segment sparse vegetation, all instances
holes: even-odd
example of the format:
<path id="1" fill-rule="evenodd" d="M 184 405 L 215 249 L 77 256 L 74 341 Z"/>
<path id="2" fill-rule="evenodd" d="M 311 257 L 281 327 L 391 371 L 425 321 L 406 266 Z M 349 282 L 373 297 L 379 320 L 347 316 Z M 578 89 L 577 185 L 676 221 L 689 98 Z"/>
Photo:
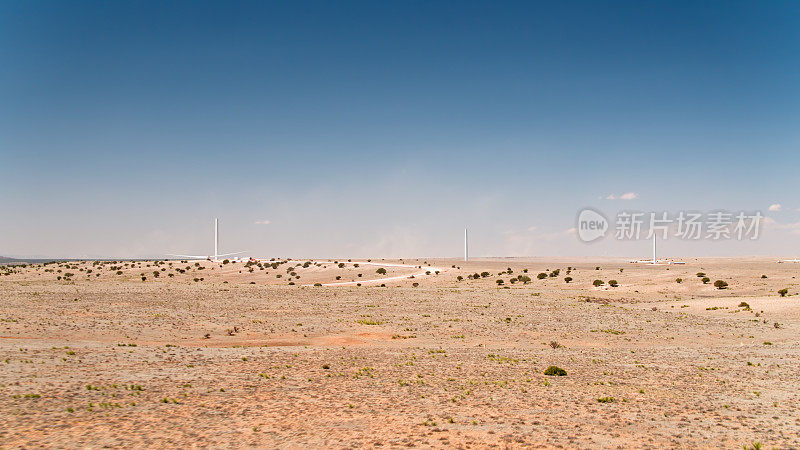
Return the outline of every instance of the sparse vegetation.
<path id="1" fill-rule="evenodd" d="M 566 376 L 567 374 L 566 370 L 563 369 L 557 366 L 550 366 L 544 371 L 544 375 L 551 376 Z"/>

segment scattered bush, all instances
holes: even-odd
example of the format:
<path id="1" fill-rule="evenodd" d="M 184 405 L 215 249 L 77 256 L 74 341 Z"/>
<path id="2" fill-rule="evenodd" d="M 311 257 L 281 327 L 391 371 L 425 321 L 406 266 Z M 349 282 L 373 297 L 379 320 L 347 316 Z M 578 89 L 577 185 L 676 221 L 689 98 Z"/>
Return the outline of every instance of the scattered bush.
<path id="1" fill-rule="evenodd" d="M 683 279 L 681 278 L 676 278 L 675 282 L 676 280 L 676 284 L 677 283 L 679 284 L 683 282 Z"/>
<path id="2" fill-rule="evenodd" d="M 716 282 L 715 280 L 714 286 L 718 289 L 724 289 L 728 287 L 728 283 L 722 280 L 717 280 Z"/>
<path id="3" fill-rule="evenodd" d="M 564 278 L 564 281 L 567 283 L 571 283 L 569 282 L 573 281 L 573 278 L 569 276 L 568 276 Z"/>
<path id="4" fill-rule="evenodd" d="M 376 270 L 376 273 L 383 275 L 387 273 L 386 269 L 384 268 L 380 268 Z"/>
<path id="5" fill-rule="evenodd" d="M 608 284 L 612 287 L 618 287 L 619 284 L 618 284 L 617 280 L 609 280 Z"/>
<path id="6" fill-rule="evenodd" d="M 567 372 L 563 369 L 559 367 L 555 366 L 550 366 L 544 371 L 544 375 L 551 376 L 566 376 Z"/>
<path id="7" fill-rule="evenodd" d="M 544 279 L 548 277 L 548 275 L 546 273 L 542 272 L 537 275 L 537 279 Z"/>
<path id="8" fill-rule="evenodd" d="M 593 281 L 593 286 L 597 287 L 601 286 L 605 284 L 602 280 L 597 279 Z"/>
<path id="9" fill-rule="evenodd" d="M 788 293 L 788 288 L 783 288 L 778 291 L 778 293 L 781 297 L 785 297 Z"/>
<path id="10" fill-rule="evenodd" d="M 707 284 L 710 280 L 711 279 L 707 277 L 703 277 L 701 280 L 703 284 Z"/>

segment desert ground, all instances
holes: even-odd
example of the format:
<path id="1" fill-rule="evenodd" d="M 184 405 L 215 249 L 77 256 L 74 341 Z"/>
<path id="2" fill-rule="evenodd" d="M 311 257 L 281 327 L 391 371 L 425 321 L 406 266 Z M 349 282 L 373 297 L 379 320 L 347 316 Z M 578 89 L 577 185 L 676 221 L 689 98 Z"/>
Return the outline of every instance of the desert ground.
<path id="1" fill-rule="evenodd" d="M 542 259 L 490 258 L 464 262 L 456 259 L 212 261 L 79 261 L 0 267 L 0 447 L 344 447 L 483 447 L 650 448 L 677 447 L 800 448 L 800 307 L 799 264 L 778 264 L 773 259 L 687 259 L 685 265 L 635 265 L 625 259 L 553 258 Z M 551 365 L 563 369 L 565 375 L 544 375 Z M 713 285 L 719 279 L 729 284 L 722 290 Z"/>

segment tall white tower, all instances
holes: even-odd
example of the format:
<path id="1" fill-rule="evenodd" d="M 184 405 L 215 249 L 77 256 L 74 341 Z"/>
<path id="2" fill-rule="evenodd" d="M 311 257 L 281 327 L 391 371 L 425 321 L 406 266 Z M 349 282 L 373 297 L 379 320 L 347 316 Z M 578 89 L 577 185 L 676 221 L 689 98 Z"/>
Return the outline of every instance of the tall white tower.
<path id="1" fill-rule="evenodd" d="M 214 220 L 214 258 L 215 262 L 218 258 L 218 245 L 219 241 L 218 236 L 218 220 L 216 217 Z"/>
<path id="2" fill-rule="evenodd" d="M 652 264 L 656 264 L 657 263 L 656 250 L 656 236 L 654 233 L 653 238 L 653 253 Z"/>
<path id="3" fill-rule="evenodd" d="M 464 262 L 468 261 L 468 232 L 467 228 L 465 228 L 464 233 Z"/>

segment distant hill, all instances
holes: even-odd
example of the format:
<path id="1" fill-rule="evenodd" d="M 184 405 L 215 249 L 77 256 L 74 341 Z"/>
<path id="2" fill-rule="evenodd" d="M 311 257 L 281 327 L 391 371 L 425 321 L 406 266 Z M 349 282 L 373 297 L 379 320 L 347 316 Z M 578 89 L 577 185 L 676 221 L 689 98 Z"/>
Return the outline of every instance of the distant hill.
<path id="1" fill-rule="evenodd" d="M 9 264 L 28 264 L 48 262 L 53 260 L 45 259 L 21 258 L 17 258 L 0 256 L 0 265 Z"/>

